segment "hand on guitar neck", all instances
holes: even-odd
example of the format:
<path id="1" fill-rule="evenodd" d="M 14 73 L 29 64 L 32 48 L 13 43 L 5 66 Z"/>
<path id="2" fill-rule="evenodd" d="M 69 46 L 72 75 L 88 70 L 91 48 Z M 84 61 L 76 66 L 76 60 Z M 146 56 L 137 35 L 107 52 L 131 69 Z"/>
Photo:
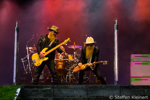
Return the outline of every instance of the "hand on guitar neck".
<path id="1" fill-rule="evenodd" d="M 67 56 L 69 55 L 67 54 L 64 47 L 62 46 L 60 46 L 60 48 L 63 52 L 60 54 Z"/>

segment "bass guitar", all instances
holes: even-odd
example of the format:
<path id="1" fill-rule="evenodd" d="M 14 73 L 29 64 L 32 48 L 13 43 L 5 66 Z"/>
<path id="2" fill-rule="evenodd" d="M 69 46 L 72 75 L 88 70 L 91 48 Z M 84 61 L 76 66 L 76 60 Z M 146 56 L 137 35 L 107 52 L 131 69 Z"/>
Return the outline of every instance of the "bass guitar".
<path id="1" fill-rule="evenodd" d="M 41 62 L 48 60 L 48 57 L 40 58 L 39 54 L 38 53 L 34 53 L 31 58 L 35 66 L 39 66 L 43 63 Z M 71 39 L 69 38 L 65 40 L 65 41 L 51 49 L 47 51 L 48 48 L 44 48 L 42 51 L 44 54 L 45 57 L 47 55 L 62 45 L 64 45 Z"/>
<path id="2" fill-rule="evenodd" d="M 78 71 L 86 69 L 88 67 L 90 67 L 93 71 L 95 67 L 94 65 L 96 64 L 103 63 L 103 65 L 107 65 L 108 63 L 108 61 L 99 61 L 97 62 L 89 63 L 83 64 L 83 65 L 79 67 L 80 66 L 76 66 L 73 70 L 74 73 L 78 72 Z"/>

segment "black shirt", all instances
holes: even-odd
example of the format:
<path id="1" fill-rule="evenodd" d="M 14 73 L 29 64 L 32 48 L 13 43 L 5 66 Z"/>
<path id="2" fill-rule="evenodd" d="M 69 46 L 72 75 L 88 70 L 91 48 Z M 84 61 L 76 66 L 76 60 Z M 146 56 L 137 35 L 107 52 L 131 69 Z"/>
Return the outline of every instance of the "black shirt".
<path id="1" fill-rule="evenodd" d="M 37 49 L 38 55 L 44 48 L 48 48 L 48 50 L 47 51 L 53 48 L 59 44 L 59 40 L 57 39 L 56 38 L 54 42 L 53 42 L 51 46 L 49 46 L 51 42 L 49 38 L 48 39 L 48 34 L 44 36 L 41 36 L 37 44 Z M 47 55 L 46 56 L 52 59 L 56 58 L 55 57 L 55 50 L 53 51 Z M 60 48 L 59 46 L 57 49 L 57 50 L 60 54 L 61 53 L 63 52 Z"/>

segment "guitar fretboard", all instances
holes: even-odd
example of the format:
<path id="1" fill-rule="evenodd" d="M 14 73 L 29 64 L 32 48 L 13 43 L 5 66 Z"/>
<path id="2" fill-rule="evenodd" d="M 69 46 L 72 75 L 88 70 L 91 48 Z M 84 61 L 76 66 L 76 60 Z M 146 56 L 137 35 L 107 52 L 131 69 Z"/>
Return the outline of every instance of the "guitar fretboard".
<path id="1" fill-rule="evenodd" d="M 62 45 L 64 44 L 62 43 L 58 45 L 46 52 L 45 52 L 44 56 L 48 55 L 48 54 Z"/>
<path id="2" fill-rule="evenodd" d="M 45 52 L 44 56 L 48 55 L 48 54 L 62 45 L 67 43 L 70 39 L 69 37 L 67 40 L 66 40 L 60 44 L 49 50 L 50 51 Z"/>

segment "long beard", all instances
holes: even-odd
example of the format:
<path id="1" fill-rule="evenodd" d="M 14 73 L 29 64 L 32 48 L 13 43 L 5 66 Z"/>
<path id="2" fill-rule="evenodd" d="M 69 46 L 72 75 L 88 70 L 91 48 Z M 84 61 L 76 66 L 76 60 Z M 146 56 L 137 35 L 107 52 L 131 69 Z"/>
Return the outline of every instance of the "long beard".
<path id="1" fill-rule="evenodd" d="M 48 36 L 50 40 L 50 41 L 54 42 L 56 38 L 51 32 L 50 32 Z"/>
<path id="2" fill-rule="evenodd" d="M 86 59 L 90 59 L 93 53 L 94 47 L 94 46 L 90 48 L 86 47 Z"/>

